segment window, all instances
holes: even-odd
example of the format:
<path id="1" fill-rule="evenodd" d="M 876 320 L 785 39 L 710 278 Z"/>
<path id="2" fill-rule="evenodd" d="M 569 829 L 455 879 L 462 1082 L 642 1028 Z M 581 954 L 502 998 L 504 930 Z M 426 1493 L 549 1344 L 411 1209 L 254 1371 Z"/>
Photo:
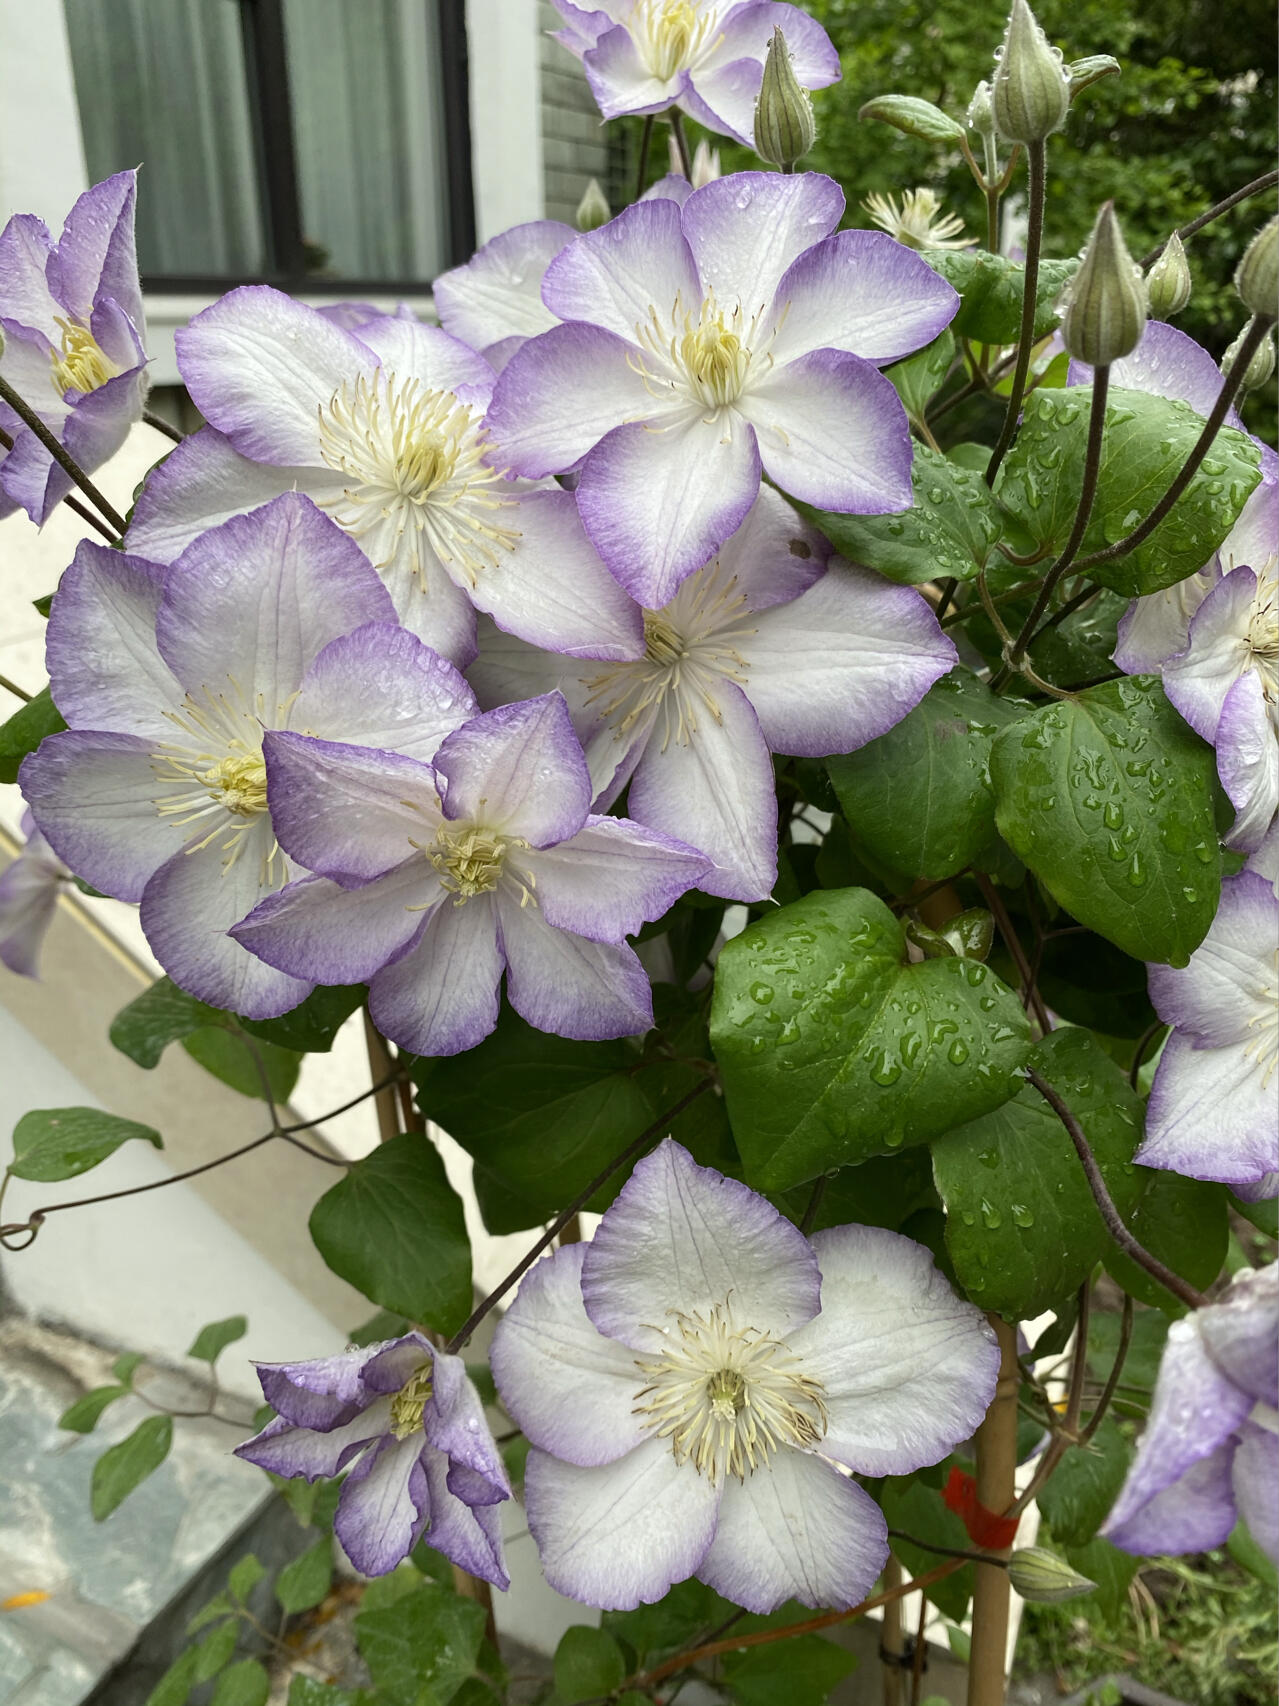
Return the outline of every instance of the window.
<path id="1" fill-rule="evenodd" d="M 419 288 L 445 268 L 467 257 L 474 245 L 463 0 L 64 0 L 87 165 L 92 181 L 141 163 L 137 245 L 144 282 L 154 289 L 205 291 L 228 283 L 261 280 L 312 293 Z"/>

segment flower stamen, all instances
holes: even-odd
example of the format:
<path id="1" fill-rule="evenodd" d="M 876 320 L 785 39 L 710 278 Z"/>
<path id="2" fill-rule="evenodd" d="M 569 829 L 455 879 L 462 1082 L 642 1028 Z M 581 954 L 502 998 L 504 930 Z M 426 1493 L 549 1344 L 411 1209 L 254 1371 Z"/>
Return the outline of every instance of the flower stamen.
<path id="1" fill-rule="evenodd" d="M 72 391 L 84 394 L 92 392 L 123 371 L 103 351 L 89 328 L 79 321 L 56 317 L 56 323 L 61 329 L 61 353 L 50 351 L 51 376 L 55 388 L 63 398 Z"/>

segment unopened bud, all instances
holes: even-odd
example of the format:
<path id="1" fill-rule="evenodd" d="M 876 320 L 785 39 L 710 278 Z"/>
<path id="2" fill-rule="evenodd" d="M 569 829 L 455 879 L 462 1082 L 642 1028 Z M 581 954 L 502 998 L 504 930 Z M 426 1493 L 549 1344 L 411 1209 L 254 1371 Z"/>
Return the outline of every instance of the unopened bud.
<path id="1" fill-rule="evenodd" d="M 1061 340 L 1070 355 L 1094 368 L 1106 367 L 1131 352 L 1140 341 L 1148 318 L 1146 284 L 1140 270 L 1127 249 L 1111 202 L 1107 201 L 1100 210 L 1078 271 L 1068 286 L 1061 328 Z"/>
<path id="2" fill-rule="evenodd" d="M 1188 262 L 1180 236 L 1174 232 L 1146 276 L 1150 314 L 1154 318 L 1166 321 L 1181 311 L 1189 302 L 1192 291 L 1192 279 Z"/>
<path id="3" fill-rule="evenodd" d="M 817 137 L 810 95 L 798 82 L 781 27 L 775 27 L 765 63 L 755 114 L 754 134 L 756 151 L 762 159 L 788 172 L 812 147 Z"/>
<path id="4" fill-rule="evenodd" d="M 590 232 L 609 222 L 612 216 L 609 204 L 597 179 L 592 177 L 589 181 L 576 211 L 575 220 L 579 232 Z"/>
<path id="5" fill-rule="evenodd" d="M 977 85 L 966 114 L 968 127 L 983 139 L 994 138 L 996 131 L 991 85 L 985 79 Z"/>
<path id="6" fill-rule="evenodd" d="M 697 189 L 722 176 L 719 149 L 711 147 L 703 138 L 697 144 L 692 161 L 691 185 Z M 682 158 L 673 133 L 668 139 L 670 170 L 671 175 L 683 176 Z"/>
<path id="7" fill-rule="evenodd" d="M 1242 378 L 1241 389 L 1245 392 L 1255 390 L 1267 383 L 1275 371 L 1276 355 L 1273 336 L 1269 334 L 1261 341 L 1250 360 Z M 1229 377 L 1247 331 L 1246 326 L 1226 351 L 1221 363 L 1222 377 Z"/>
<path id="8" fill-rule="evenodd" d="M 997 58 L 992 95 L 994 119 L 999 133 L 1010 142 L 1028 143 L 1041 141 L 1063 125 L 1070 105 L 1070 84 L 1060 51 L 1052 47 L 1025 0 L 1014 0 L 1006 33 Z"/>
<path id="9" fill-rule="evenodd" d="M 1251 314 L 1273 319 L 1279 311 L 1279 218 L 1272 218 L 1254 237 L 1243 257 L 1235 274 L 1235 288 Z"/>
<path id="10" fill-rule="evenodd" d="M 1014 1551 L 1008 1563 L 1008 1575 L 1011 1585 L 1022 1598 L 1033 1603 L 1053 1604 L 1083 1596 L 1095 1590 L 1097 1584 L 1074 1570 L 1063 1560 L 1044 1548 L 1030 1547 Z"/>

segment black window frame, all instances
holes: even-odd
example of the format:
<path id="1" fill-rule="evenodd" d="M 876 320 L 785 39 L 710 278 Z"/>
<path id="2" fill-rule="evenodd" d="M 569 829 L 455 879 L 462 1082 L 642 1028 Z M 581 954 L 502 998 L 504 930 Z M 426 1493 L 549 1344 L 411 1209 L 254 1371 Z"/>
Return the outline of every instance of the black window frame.
<path id="1" fill-rule="evenodd" d="M 424 278 L 384 279 L 320 276 L 306 268 L 286 45 L 283 0 L 238 0 L 245 55 L 246 87 L 262 219 L 265 266 L 259 274 L 142 274 L 143 292 L 175 295 L 220 293 L 241 284 L 267 284 L 290 293 L 341 299 L 362 294 L 389 295 L 422 292 L 432 281 Z M 465 0 L 434 0 L 441 60 L 442 148 L 445 167 L 447 266 L 462 264 L 474 253 L 476 227 L 473 183 Z"/>

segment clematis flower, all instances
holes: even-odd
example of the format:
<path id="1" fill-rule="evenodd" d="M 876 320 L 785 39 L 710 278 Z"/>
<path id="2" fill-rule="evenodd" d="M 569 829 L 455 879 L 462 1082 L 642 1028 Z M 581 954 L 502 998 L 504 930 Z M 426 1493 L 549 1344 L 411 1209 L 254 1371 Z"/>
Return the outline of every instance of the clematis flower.
<path id="1" fill-rule="evenodd" d="M 130 546 L 155 560 L 169 562 L 204 530 L 293 488 L 308 493 L 361 547 L 384 579 L 403 625 L 452 661 L 464 663 L 474 655 L 475 607 L 535 643 L 574 653 L 589 609 L 592 635 L 611 623 L 612 656 L 636 656 L 642 642 L 622 596 L 577 527 L 573 498 L 546 481 L 540 489 L 509 481 L 487 461 L 482 417 L 495 376 L 483 358 L 439 329 L 396 316 L 379 316 L 354 333 L 268 287 L 243 287 L 222 298 L 176 334 L 183 380 L 211 426 L 185 440 L 148 478 L 130 529 Z"/>
<path id="2" fill-rule="evenodd" d="M 14 215 L 0 233 L 0 373 L 41 418 L 85 473 L 92 473 L 117 451 L 142 413 L 147 389 L 144 311 L 134 244 L 136 173 L 128 170 L 99 183 L 77 198 L 56 245 L 43 221 L 29 214 Z M 0 451 L 0 516 L 21 507 L 40 525 L 72 487 L 72 480 L 7 405 L 0 404 L 0 423 L 14 440 L 11 451 Z"/>
<path id="3" fill-rule="evenodd" d="M 685 845 L 620 818 L 590 816 L 590 779 L 564 700 L 553 694 L 477 717 L 443 741 L 431 765 L 394 752 L 350 748 L 292 733 L 268 734 L 264 742 L 270 807 L 279 843 L 302 865 L 316 873 L 264 901 L 234 932 L 236 939 L 286 974 L 327 983 L 368 982 L 370 1012 L 384 1036 L 417 1054 L 450 1055 L 471 1048 L 495 1027 L 503 969 L 510 1003 L 533 1027 L 578 1039 L 612 1038 L 646 1031 L 652 1023 L 651 986 L 626 936 L 664 913 L 704 873 L 708 861 Z"/>
<path id="4" fill-rule="evenodd" d="M 469 261 L 440 275 L 433 284 L 433 299 L 443 330 L 481 353 L 498 373 L 527 339 L 549 329 L 558 322 L 541 298 L 542 279 L 550 262 L 577 234 L 571 226 L 555 221 L 534 221 L 508 229 L 484 244 Z"/>
<path id="5" fill-rule="evenodd" d="M 1120 1549 L 1139 1555 L 1202 1552 L 1225 1543 L 1239 1517 L 1268 1557 L 1279 1562 L 1279 1267 L 1273 1264 L 1260 1270 L 1242 1269 L 1220 1301 L 1170 1325 L 1146 1428 L 1124 1485 L 1101 1533 Z"/>
<path id="6" fill-rule="evenodd" d="M 263 753 L 264 730 L 293 727 L 374 745 L 394 741 L 423 760 L 474 708 L 472 693 L 454 669 L 395 624 L 391 599 L 361 551 L 304 496 L 290 494 L 202 535 L 168 568 L 84 542 L 57 590 L 48 623 L 47 654 L 53 697 L 70 729 L 48 737 L 23 763 L 19 779 L 38 826 L 70 869 L 109 896 L 141 903 L 141 924 L 156 958 L 179 986 L 216 1006 L 259 1019 L 279 1015 L 302 1000 L 312 985 L 265 966 L 225 933 L 292 873 L 272 826 Z"/>
<path id="7" fill-rule="evenodd" d="M 26 845 L 0 875 L 0 962 L 12 973 L 34 978 L 38 976 L 38 959 L 42 943 L 55 914 L 59 890 L 71 874 L 39 831 L 29 811 L 24 813 L 21 826 Z"/>
<path id="8" fill-rule="evenodd" d="M 715 864 L 698 886 L 729 898 L 752 901 L 769 895 L 777 873 L 776 799 L 771 751 L 815 757 L 854 750 L 895 725 L 956 662 L 956 653 L 919 593 L 842 562 L 825 567 L 829 548 L 776 492 L 764 487 L 744 523 L 712 561 L 688 578 L 664 608 L 644 611 L 645 656 L 635 662 L 593 664 L 536 651 L 494 630 L 486 630 L 469 678 L 484 704 L 555 688 L 563 691 L 588 758 L 597 809 L 606 809 L 629 782 L 627 810 L 637 821 L 698 846 Z"/>
<path id="9" fill-rule="evenodd" d="M 560 1592 L 595 1606 L 622 1609 L 660 1600 L 672 1584 L 693 1575 L 748 1610 L 766 1614 L 791 1595 L 812 1606 L 850 1607 L 866 1595 L 888 1556 L 884 1516 L 850 1474 L 894 1475 L 936 1462 L 977 1427 L 994 1393 L 999 1357 L 992 1332 L 976 1308 L 956 1298 L 926 1249 L 906 1238 L 877 1228 L 841 1227 L 806 1238 L 757 1193 L 695 1162 L 670 1139 L 639 1164 L 589 1243 L 567 1246 L 532 1267 L 495 1335 L 490 1363 L 504 1404 L 532 1442 L 525 1482 L 527 1516 L 548 1581 Z"/>
<path id="10" fill-rule="evenodd" d="M 257 1365 L 263 1396 L 278 1414 L 259 1434 L 234 1449 L 236 1455 L 276 1475 L 313 1481 L 345 1473 L 333 1527 L 351 1562 L 366 1576 L 390 1572 L 421 1539 L 465 1570 L 503 1589 L 509 1586 L 500 1531 L 499 1505 L 511 1496 L 509 1480 L 462 1359 L 436 1350 L 421 1333 L 411 1332 L 397 1339 L 307 1362 Z"/>
<path id="11" fill-rule="evenodd" d="M 1233 1187 L 1247 1186 L 1279 1170 L 1279 1109 L 1274 1092 L 1279 1053 L 1279 902 L 1270 883 L 1257 872 L 1244 871 L 1224 881 L 1218 913 L 1205 939 L 1184 968 L 1148 966 L 1149 995 L 1161 1020 L 1173 1026 L 1156 1070 L 1147 1113 L 1145 1137 L 1135 1159 L 1148 1166 L 1172 1169 L 1191 1177 L 1224 1181 Z"/>
<path id="12" fill-rule="evenodd" d="M 552 0 L 566 25 L 554 35 L 581 63 L 603 118 L 662 112 L 676 106 L 710 130 L 731 136 L 753 148 L 753 120 L 767 52 L 775 27 L 783 29 L 799 83 L 808 90 L 824 87 L 840 79 L 840 58 L 824 29 L 798 6 L 752 0 L 602 0 L 588 9 L 566 0 Z"/>
<path id="13" fill-rule="evenodd" d="M 880 233 L 835 230 L 845 203 L 838 186 L 823 176 L 744 173 L 712 182 L 691 194 L 681 208 L 665 198 L 638 202 L 601 229 L 574 239 L 547 267 L 542 298 L 565 323 L 532 339 L 512 357 L 498 380 L 487 422 L 501 464 L 531 478 L 581 467 L 577 498 L 585 530 L 617 580 L 645 607 L 660 610 L 687 576 L 707 562 L 743 521 L 759 490 L 761 471 L 793 496 L 839 512 L 878 513 L 911 507 L 911 444 L 905 412 L 891 384 L 872 364 L 895 360 L 935 338 L 954 315 L 959 298 L 920 257 Z"/>
<path id="14" fill-rule="evenodd" d="M 872 194 L 862 204 L 875 223 L 904 245 L 917 250 L 928 249 L 959 250 L 974 246 L 975 239 L 963 236 L 964 228 L 963 220 L 955 214 L 947 214 L 938 219 L 942 204 L 935 192 L 926 186 L 903 193 L 900 207 L 895 197 Z"/>

